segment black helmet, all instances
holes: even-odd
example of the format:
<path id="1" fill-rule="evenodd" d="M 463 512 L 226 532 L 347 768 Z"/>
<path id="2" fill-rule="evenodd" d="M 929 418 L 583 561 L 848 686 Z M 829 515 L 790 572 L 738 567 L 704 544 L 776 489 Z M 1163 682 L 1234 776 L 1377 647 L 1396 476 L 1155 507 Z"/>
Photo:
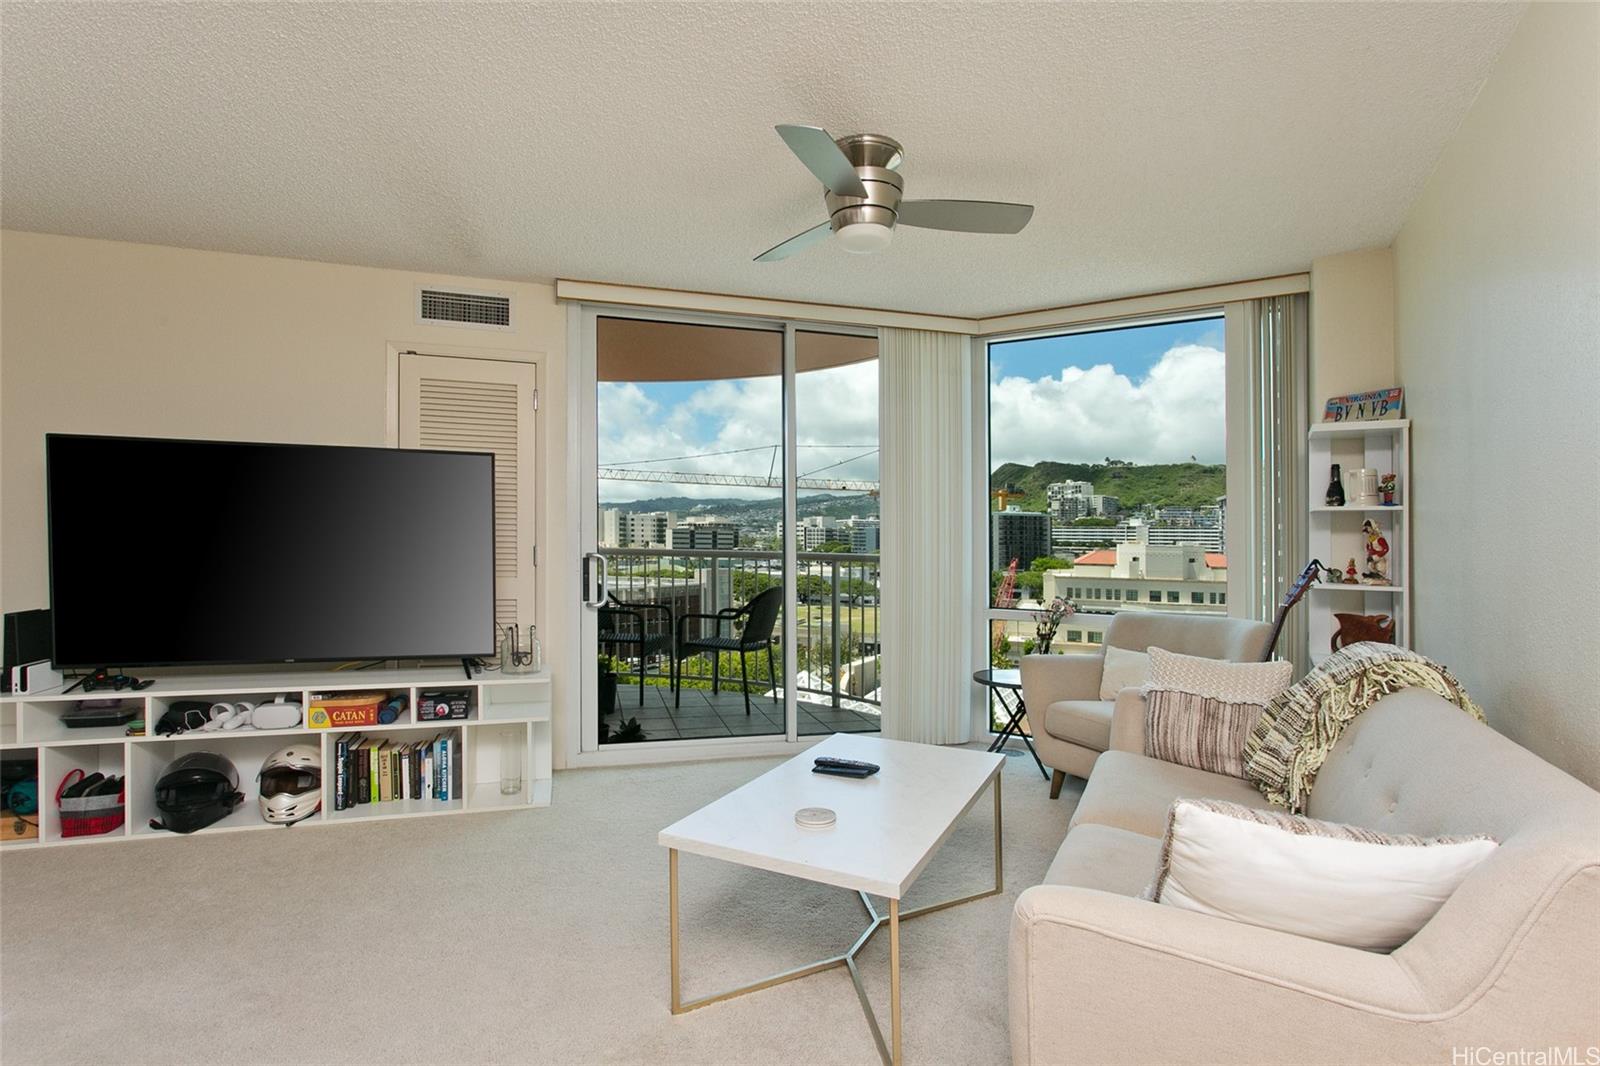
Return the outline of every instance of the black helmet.
<path id="1" fill-rule="evenodd" d="M 163 817 L 163 822 L 151 821 L 151 827 L 181 833 L 190 833 L 210 825 L 230 814 L 245 799 L 239 789 L 239 774 L 231 761 L 217 753 L 200 751 L 182 755 L 166 767 L 156 784 L 156 804 Z"/>

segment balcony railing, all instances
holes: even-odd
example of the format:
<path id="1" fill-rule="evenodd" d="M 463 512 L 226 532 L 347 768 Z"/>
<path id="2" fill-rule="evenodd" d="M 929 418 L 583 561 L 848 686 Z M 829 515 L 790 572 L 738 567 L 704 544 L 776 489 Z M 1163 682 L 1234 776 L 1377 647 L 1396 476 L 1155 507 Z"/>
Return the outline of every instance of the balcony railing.
<path id="1" fill-rule="evenodd" d="M 796 561 L 797 619 L 781 616 L 773 638 L 780 643 L 785 627 L 794 628 L 797 650 L 796 697 L 805 703 L 847 707 L 856 704 L 878 707 L 881 645 L 878 623 L 878 556 L 874 554 L 799 552 Z M 602 547 L 608 562 L 608 592 L 624 603 L 670 606 L 675 620 L 687 614 L 707 614 L 742 605 L 762 589 L 782 585 L 784 556 L 781 552 L 744 550 L 705 550 Z M 768 682 L 764 656 L 751 655 L 752 682 L 782 686 L 781 676 Z M 683 676 L 696 681 L 710 679 L 710 669 L 686 659 Z M 664 663 L 656 663 L 656 684 L 665 680 Z M 627 669 L 637 671 L 639 664 L 629 663 Z M 648 624 L 664 625 L 664 618 Z"/>

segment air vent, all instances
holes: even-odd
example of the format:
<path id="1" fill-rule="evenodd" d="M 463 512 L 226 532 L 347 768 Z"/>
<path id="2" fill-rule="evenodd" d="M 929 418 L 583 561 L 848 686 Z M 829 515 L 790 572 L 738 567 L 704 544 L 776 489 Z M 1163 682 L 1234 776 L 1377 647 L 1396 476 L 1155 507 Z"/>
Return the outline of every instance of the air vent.
<path id="1" fill-rule="evenodd" d="M 422 323 L 445 324 L 473 328 L 507 330 L 511 329 L 511 299 L 507 294 L 418 288 L 418 321 Z"/>

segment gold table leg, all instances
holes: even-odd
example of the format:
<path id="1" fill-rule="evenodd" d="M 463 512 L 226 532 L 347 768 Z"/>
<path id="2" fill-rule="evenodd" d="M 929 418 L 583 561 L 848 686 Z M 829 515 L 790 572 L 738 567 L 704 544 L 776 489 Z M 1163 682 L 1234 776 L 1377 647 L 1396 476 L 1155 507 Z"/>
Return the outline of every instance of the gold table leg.
<path id="1" fill-rule="evenodd" d="M 889 903 L 891 1032 L 892 1051 L 890 1061 L 892 1066 L 899 1066 L 902 1062 L 902 1035 L 900 957 L 900 925 L 899 900 L 891 898 Z"/>
<path id="2" fill-rule="evenodd" d="M 678 849 L 669 849 L 669 917 L 671 1012 L 676 1015 L 768 988 L 837 967 L 847 968 L 881 1057 L 888 1066 L 902 1066 L 901 976 L 900 971 L 900 921 L 909 919 L 1003 892 L 1001 779 L 998 769 L 993 779 L 995 884 L 992 889 L 903 911 L 898 900 L 890 897 L 887 916 L 878 912 L 867 892 L 858 894 L 870 920 L 868 926 L 845 952 L 726 991 L 686 1002 L 681 1000 L 680 963 Z M 890 984 L 891 1016 L 890 1039 L 886 1042 L 869 1000 L 855 958 L 885 924 L 890 928 Z"/>

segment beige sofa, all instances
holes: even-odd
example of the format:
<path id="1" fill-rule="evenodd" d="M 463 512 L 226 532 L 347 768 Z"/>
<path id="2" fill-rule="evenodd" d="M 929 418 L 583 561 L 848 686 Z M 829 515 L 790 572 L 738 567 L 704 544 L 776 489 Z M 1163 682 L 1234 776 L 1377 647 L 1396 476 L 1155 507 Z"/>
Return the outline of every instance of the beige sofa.
<path id="1" fill-rule="evenodd" d="M 1113 713 L 1118 702 L 1128 703 L 1130 717 L 1136 704 L 1142 717 L 1143 695 L 1136 689 L 1123 690 L 1117 700 L 1101 700 L 1100 695 L 1104 652 L 1024 656 L 1020 667 L 1028 727 L 1042 761 L 1053 770 L 1050 796 L 1058 798 L 1065 774 L 1088 778 L 1100 754 L 1110 748 Z M 1235 661 L 1260 661 L 1272 628 L 1268 623 L 1234 618 L 1145 611 L 1116 613 L 1106 628 L 1103 645 L 1142 652 L 1154 647 L 1183 654 Z"/>
<path id="2" fill-rule="evenodd" d="M 1576 1048 L 1579 1063 L 1600 1043 L 1600 795 L 1430 693 L 1411 689 L 1381 700 L 1347 727 L 1316 780 L 1307 812 L 1314 817 L 1410 834 L 1489 834 L 1502 843 L 1418 934 L 1390 955 L 1352 949 L 1137 899 L 1155 873 L 1168 805 L 1175 797 L 1211 797 L 1267 806 L 1250 784 L 1141 756 L 1143 720 L 1125 721 L 1118 708 L 1117 747 L 1100 757 L 1045 882 L 1022 893 L 1015 906 L 1010 937 L 1010 1024 L 1014 1063 L 1452 1063 L 1453 1049 Z"/>

